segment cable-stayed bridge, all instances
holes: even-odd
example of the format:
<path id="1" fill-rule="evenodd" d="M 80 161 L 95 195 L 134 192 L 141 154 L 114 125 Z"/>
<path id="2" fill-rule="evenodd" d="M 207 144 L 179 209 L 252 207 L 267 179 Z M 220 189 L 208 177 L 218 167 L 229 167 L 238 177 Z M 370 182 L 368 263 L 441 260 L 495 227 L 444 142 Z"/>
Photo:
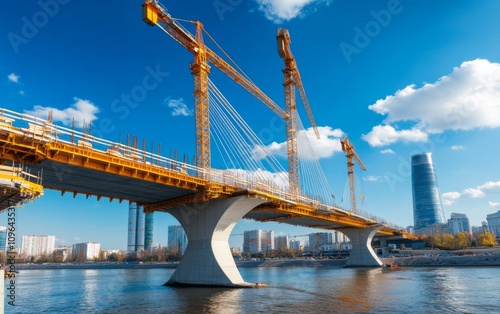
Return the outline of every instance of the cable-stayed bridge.
<path id="1" fill-rule="evenodd" d="M 169 283 L 205 285 L 246 286 L 235 265 L 229 250 L 228 238 L 232 229 L 239 219 L 246 218 L 262 221 L 276 221 L 293 225 L 342 231 L 352 240 L 353 248 L 349 264 L 353 266 L 380 266 L 381 262 L 372 251 L 370 244 L 373 235 L 400 236 L 410 237 L 402 228 L 391 224 L 381 218 L 352 213 L 332 203 L 322 202 L 319 197 L 308 197 L 306 193 L 289 193 L 283 177 L 278 173 L 264 169 L 260 158 L 263 153 L 261 143 L 247 144 L 247 154 L 253 153 L 254 165 L 246 165 L 246 169 L 235 169 L 237 159 L 248 164 L 240 158 L 232 157 L 232 165 L 227 169 L 203 169 L 191 164 L 164 157 L 142 148 L 109 141 L 35 117 L 0 108 L 0 160 L 3 165 L 12 162 L 25 165 L 33 173 L 40 173 L 43 177 L 43 187 L 67 193 L 136 202 L 144 205 L 146 212 L 159 211 L 169 212 L 183 225 L 188 237 L 188 249 Z M 244 150 L 242 141 L 237 145 L 240 153 Z M 256 147 L 260 147 L 259 158 L 255 157 Z M 220 150 L 229 153 L 229 147 L 225 146 Z M 221 140 L 219 146 L 228 145 Z M 214 134 L 219 131 L 214 125 Z"/>

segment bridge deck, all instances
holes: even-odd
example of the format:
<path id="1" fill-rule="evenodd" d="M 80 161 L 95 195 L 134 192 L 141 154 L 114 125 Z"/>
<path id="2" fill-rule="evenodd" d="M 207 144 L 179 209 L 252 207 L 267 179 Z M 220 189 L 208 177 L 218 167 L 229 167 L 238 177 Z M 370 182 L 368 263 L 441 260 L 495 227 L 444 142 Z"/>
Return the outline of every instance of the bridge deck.
<path id="1" fill-rule="evenodd" d="M 153 160 L 152 154 L 120 144 L 114 143 L 52 125 L 45 121 L 31 122 L 37 126 L 24 129 L 12 126 L 9 120 L 0 120 L 0 161 L 12 161 L 28 164 L 32 170 L 43 172 L 43 185 L 47 188 L 77 194 L 81 193 L 85 195 L 132 201 L 144 204 L 147 211 L 166 211 L 174 206 L 218 198 L 227 198 L 237 195 L 245 194 L 249 197 L 258 197 L 269 201 L 250 212 L 244 217 L 261 221 L 276 221 L 294 225 L 330 229 L 343 227 L 352 227 L 365 228 L 381 222 L 350 213 L 339 208 L 320 204 L 314 200 L 288 194 L 275 190 L 265 190 L 251 182 L 243 182 L 232 178 L 228 179 L 223 171 L 188 168 L 184 164 L 158 156 Z M 385 226 L 379 233 L 386 234 L 402 234 L 401 230 L 383 222 Z M 97 143 L 106 144 L 108 148 L 100 149 L 92 146 Z M 63 141 L 63 135 L 72 139 Z M 75 134 L 82 139 L 75 141 Z"/>

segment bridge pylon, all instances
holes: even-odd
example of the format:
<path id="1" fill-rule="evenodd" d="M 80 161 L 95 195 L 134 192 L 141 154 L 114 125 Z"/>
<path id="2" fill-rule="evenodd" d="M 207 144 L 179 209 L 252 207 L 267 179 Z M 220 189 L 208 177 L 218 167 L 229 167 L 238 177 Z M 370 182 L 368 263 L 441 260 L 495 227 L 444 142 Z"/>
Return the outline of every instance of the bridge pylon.
<path id="1" fill-rule="evenodd" d="M 232 230 L 238 221 L 247 213 L 257 206 L 266 202 L 264 199 L 244 196 L 238 196 L 226 199 L 215 199 L 204 202 L 180 206 L 168 210 L 180 223 L 186 232 L 188 243 L 186 250 L 179 265 L 166 285 L 191 286 L 213 286 L 236 287 L 258 287 L 263 285 L 244 282 L 237 268 L 230 250 L 228 239 Z"/>
<path id="2" fill-rule="evenodd" d="M 382 261 L 378 257 L 372 248 L 371 243 L 374 236 L 379 230 L 385 227 L 382 225 L 375 225 L 367 228 L 339 228 L 338 230 L 345 234 L 351 241 L 352 249 L 348 260 L 345 266 L 348 267 L 379 267 L 383 265 Z"/>

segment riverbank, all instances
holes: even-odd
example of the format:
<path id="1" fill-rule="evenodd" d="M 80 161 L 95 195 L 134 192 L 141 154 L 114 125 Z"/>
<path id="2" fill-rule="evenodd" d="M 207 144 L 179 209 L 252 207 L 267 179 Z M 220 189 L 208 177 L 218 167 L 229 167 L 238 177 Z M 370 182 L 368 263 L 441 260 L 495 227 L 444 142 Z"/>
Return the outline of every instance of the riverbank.
<path id="1" fill-rule="evenodd" d="M 491 249 L 484 249 L 445 251 L 435 250 L 402 251 L 388 258 L 380 258 L 384 264 L 394 263 L 400 266 L 410 267 L 415 266 L 500 266 L 500 248 L 493 248 Z"/>
<path id="2" fill-rule="evenodd" d="M 32 264 L 16 264 L 16 270 L 31 270 L 56 269 L 137 269 L 160 268 L 177 268 L 178 263 L 115 263 L 105 263 L 95 262 L 93 263 L 60 263 Z"/>
<path id="3" fill-rule="evenodd" d="M 399 266 L 407 267 L 428 266 L 500 266 L 500 248 L 489 249 L 459 250 L 453 251 L 431 250 L 403 250 L 386 258 L 381 258 L 381 261 L 385 264 L 395 263 Z M 137 269 L 160 268 L 176 268 L 179 263 L 127 263 L 90 262 L 86 263 L 38 264 L 16 264 L 16 270 L 39 269 Z M 330 259 L 297 258 L 293 259 L 276 259 L 254 260 L 242 260 L 236 261 L 237 268 L 256 267 L 343 267 L 346 263 L 348 259 Z"/>

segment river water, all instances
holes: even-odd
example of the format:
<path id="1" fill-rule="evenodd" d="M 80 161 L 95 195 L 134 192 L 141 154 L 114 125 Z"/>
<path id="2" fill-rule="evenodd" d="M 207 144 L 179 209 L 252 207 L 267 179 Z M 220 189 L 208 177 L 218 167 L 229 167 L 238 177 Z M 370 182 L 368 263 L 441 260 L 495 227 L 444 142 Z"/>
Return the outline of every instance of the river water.
<path id="1" fill-rule="evenodd" d="M 471 267 L 433 268 L 423 267 L 391 269 L 361 269 L 330 267 L 273 267 L 269 268 L 241 268 L 240 272 L 247 282 L 259 282 L 269 284 L 268 288 L 242 289 L 210 288 L 176 288 L 163 286 L 175 269 L 80 269 L 22 270 L 16 279 L 15 289 L 16 307 L 5 304 L 5 313 L 219 313 L 412 313 L 498 313 L 500 305 L 500 267 Z M 6 281 L 6 295 L 8 286 Z"/>

